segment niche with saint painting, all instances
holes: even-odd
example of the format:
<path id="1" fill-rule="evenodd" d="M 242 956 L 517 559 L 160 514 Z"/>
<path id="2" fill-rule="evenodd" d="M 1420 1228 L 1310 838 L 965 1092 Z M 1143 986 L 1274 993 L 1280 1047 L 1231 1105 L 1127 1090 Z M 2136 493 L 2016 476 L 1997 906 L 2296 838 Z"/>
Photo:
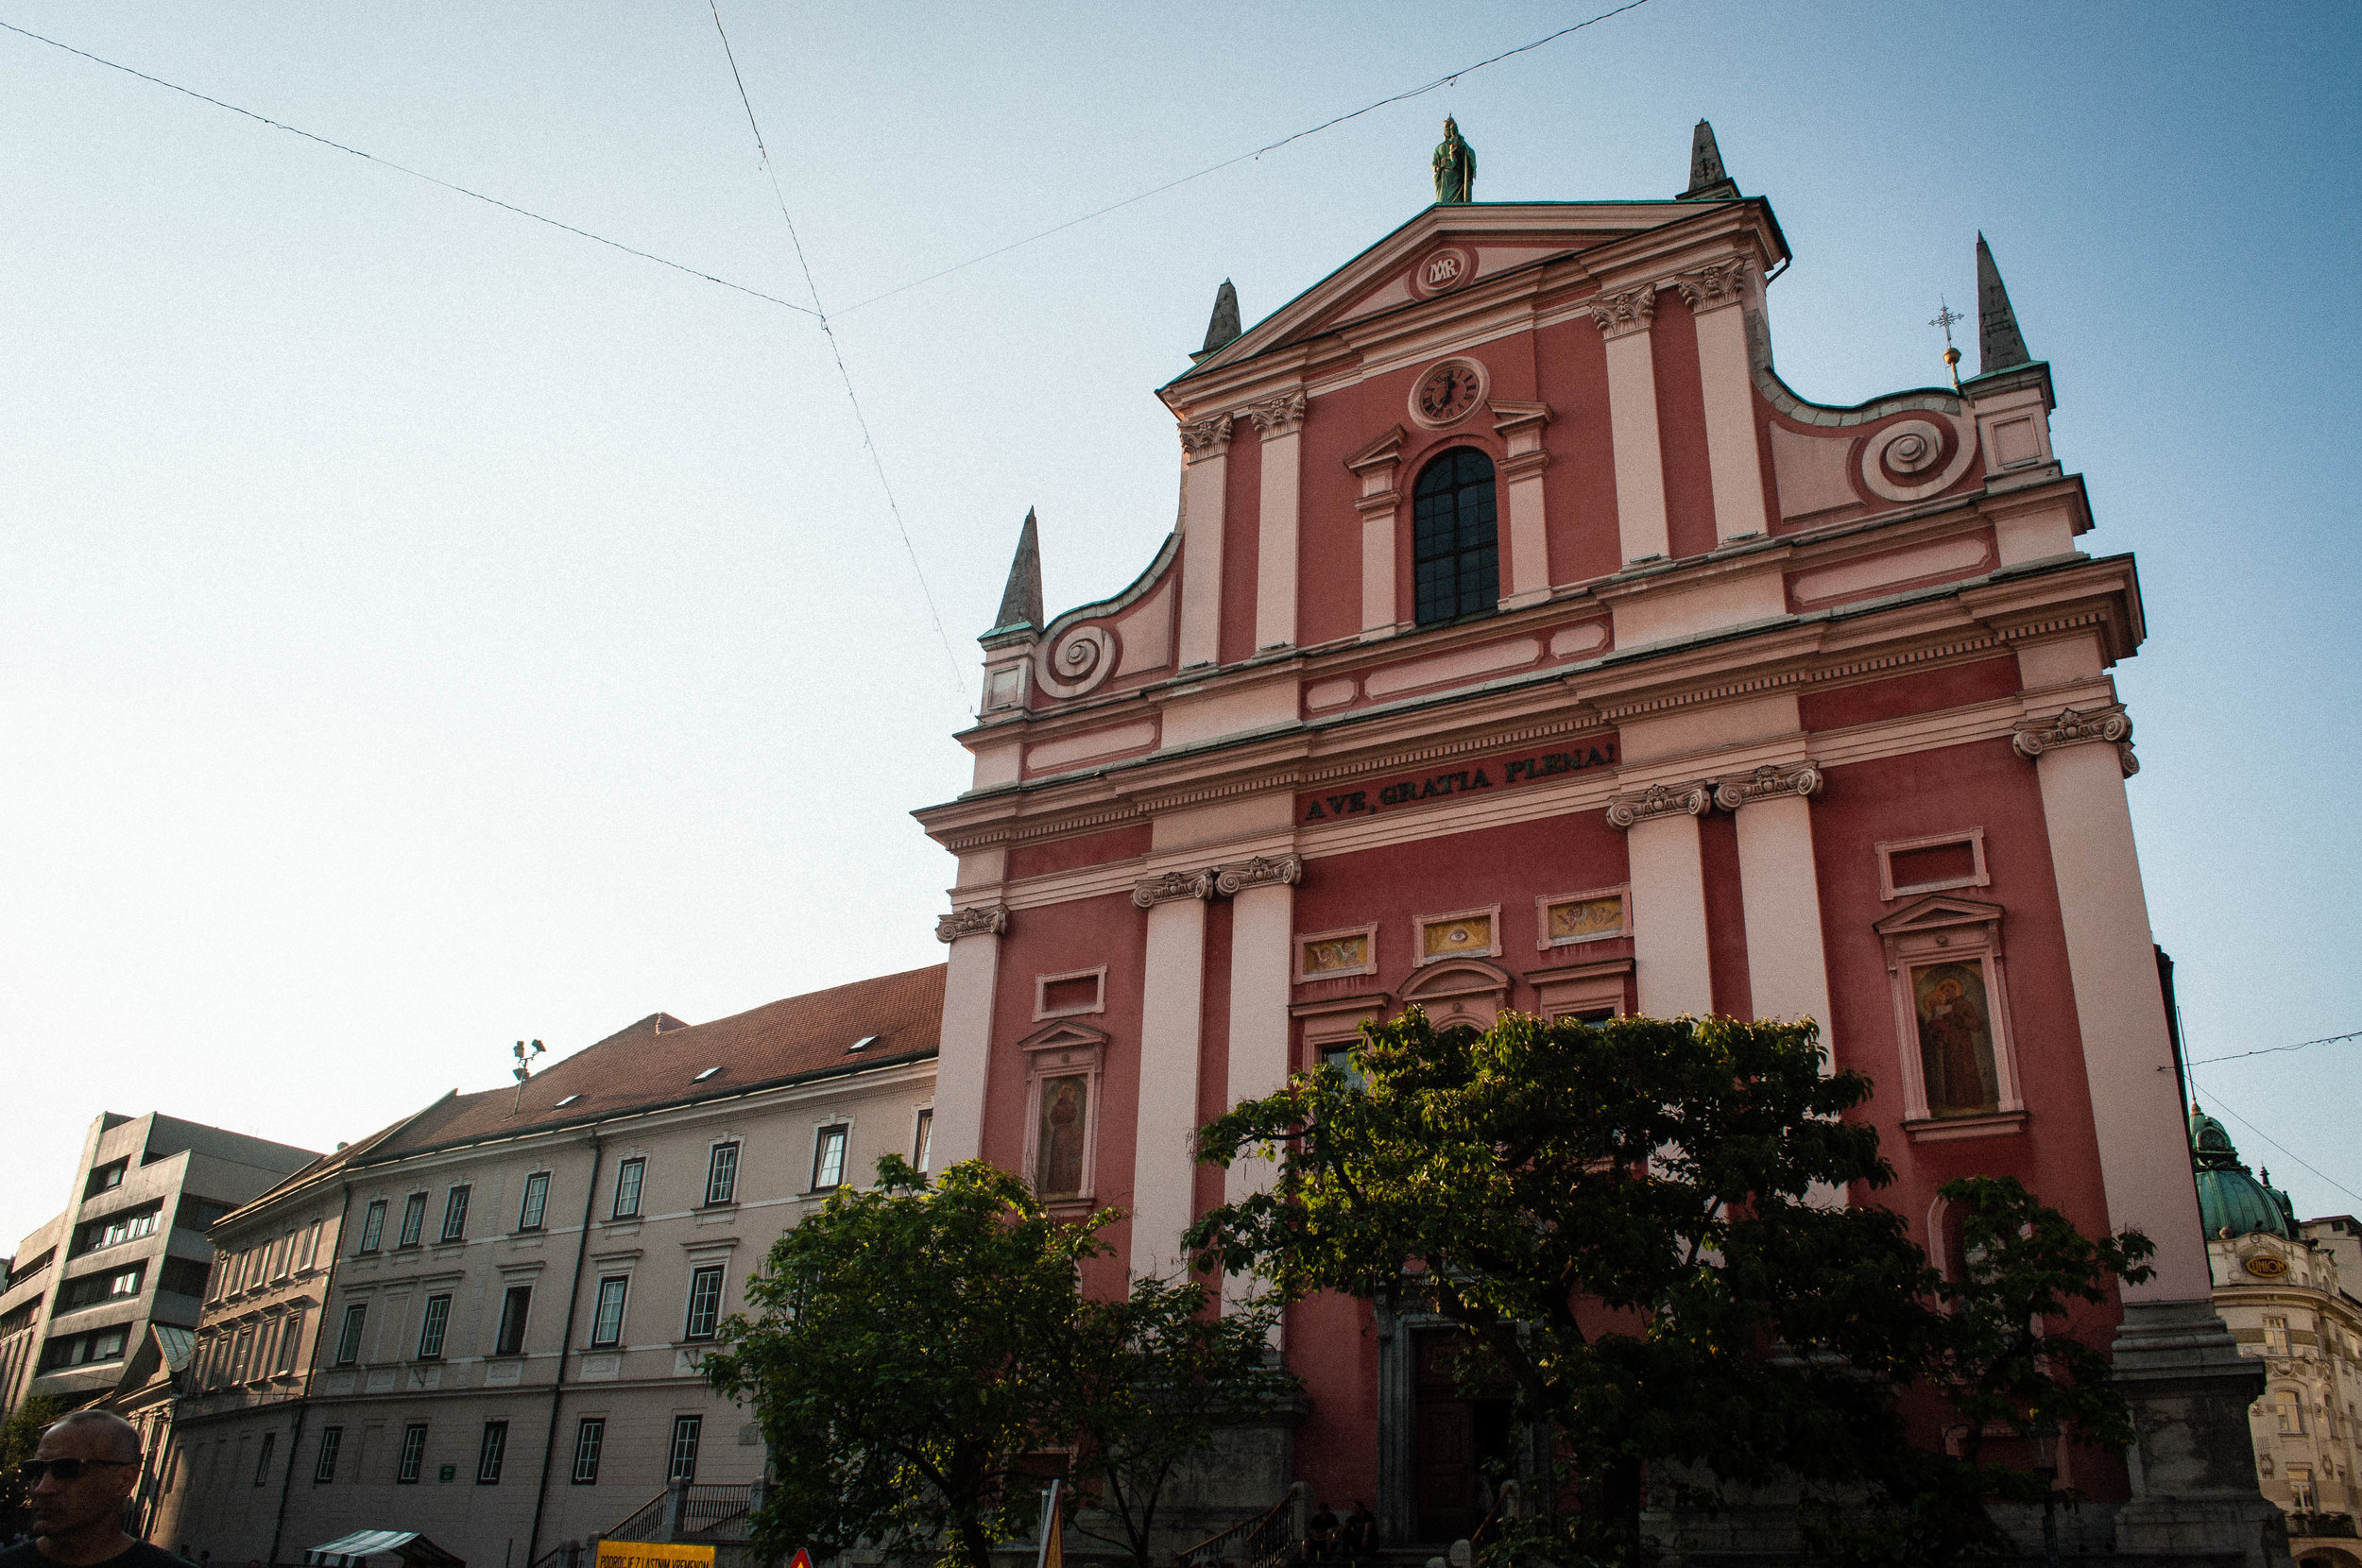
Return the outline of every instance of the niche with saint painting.
<path id="1" fill-rule="evenodd" d="M 1088 1202 L 1093 1195 L 1099 1092 L 1106 1038 L 1103 1031 L 1073 1024 L 1059 1024 L 1026 1040 L 1028 1115 L 1024 1169 L 1038 1197 L 1049 1202 Z"/>
<path id="2" fill-rule="evenodd" d="M 1923 898 L 1877 924 L 1892 981 L 1907 1131 L 1918 1141 L 2017 1131 L 2026 1116 L 2011 1048 L 2001 932 L 2003 912 L 1998 905 L 1946 895 Z"/>

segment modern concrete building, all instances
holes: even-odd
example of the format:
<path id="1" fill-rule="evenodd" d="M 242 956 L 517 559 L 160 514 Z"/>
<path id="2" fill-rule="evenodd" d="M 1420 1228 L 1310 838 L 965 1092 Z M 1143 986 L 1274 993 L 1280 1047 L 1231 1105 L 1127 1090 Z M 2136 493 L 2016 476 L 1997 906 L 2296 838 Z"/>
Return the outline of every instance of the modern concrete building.
<path id="1" fill-rule="evenodd" d="M 93 1122 L 72 1178 L 64 1210 L 19 1244 L 0 1293 L 0 1411 L 40 1394 L 71 1406 L 91 1405 L 151 1375 L 141 1357 L 149 1348 L 165 1356 L 176 1339 L 151 1340 L 150 1326 L 194 1330 L 214 1254 L 205 1232 L 214 1221 L 318 1157 L 312 1151 L 160 1115 L 128 1117 L 108 1113 Z"/>
<path id="2" fill-rule="evenodd" d="M 2192 1107 L 2190 1136 L 2215 1284 L 2215 1303 L 2244 1355 L 2261 1360 L 2268 1375 L 2263 1394 L 2250 1409 L 2260 1490 L 2287 1515 L 2292 1553 L 2302 1568 L 2362 1568 L 2362 1540 L 2356 1539 L 2362 1490 L 2355 1467 L 2362 1459 L 2362 1222 L 2348 1215 L 2298 1221 L 2285 1195 L 2248 1171 L 2221 1123 Z"/>
<path id="3" fill-rule="evenodd" d="M 701 1356 L 776 1237 L 890 1151 L 926 1165 L 944 971 L 940 965 L 794 997 L 701 1026 L 658 1013 L 508 1088 L 452 1097 L 303 1172 L 214 1227 L 225 1263 L 199 1327 L 154 1542 L 228 1560 L 300 1561 L 304 1551 L 363 1528 L 414 1531 L 474 1564 L 520 1568 L 644 1514 L 633 1534 L 679 1533 L 744 1513 L 762 1472 L 763 1451 L 751 1421 L 701 1381 Z"/>

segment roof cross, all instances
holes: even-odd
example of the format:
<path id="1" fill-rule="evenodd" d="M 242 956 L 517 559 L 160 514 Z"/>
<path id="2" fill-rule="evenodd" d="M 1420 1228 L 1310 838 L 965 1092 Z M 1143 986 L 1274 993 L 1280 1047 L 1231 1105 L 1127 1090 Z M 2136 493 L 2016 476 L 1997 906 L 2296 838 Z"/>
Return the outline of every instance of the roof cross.
<path id="1" fill-rule="evenodd" d="M 1952 341 L 1951 328 L 1954 324 L 1967 318 L 1960 313 L 1951 312 L 1943 297 L 1940 295 L 1940 308 L 1938 316 L 1930 320 L 1928 325 L 1942 328 L 1946 339 L 1946 348 L 1943 356 L 1949 371 L 1956 393 L 1962 390 L 1957 369 L 1961 354 Z"/>

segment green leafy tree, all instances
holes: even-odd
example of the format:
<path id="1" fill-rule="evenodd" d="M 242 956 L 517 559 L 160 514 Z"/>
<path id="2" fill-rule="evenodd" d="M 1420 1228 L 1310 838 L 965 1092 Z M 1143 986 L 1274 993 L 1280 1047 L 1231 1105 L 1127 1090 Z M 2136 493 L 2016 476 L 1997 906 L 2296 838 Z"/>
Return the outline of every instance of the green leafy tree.
<path id="1" fill-rule="evenodd" d="M 17 1467 L 34 1457 L 43 1431 L 65 1413 L 66 1406 L 50 1395 L 34 1395 L 20 1403 L 0 1424 L 0 1534 L 11 1533 L 24 1526 L 29 1490 Z"/>
<path id="2" fill-rule="evenodd" d="M 1280 1161 L 1274 1189 L 1209 1213 L 1190 1234 L 1207 1264 L 1263 1274 L 1284 1300 L 1333 1289 L 1369 1298 L 1408 1296 L 1469 1332 L 1482 1372 L 1513 1380 L 1522 1418 L 1550 1424 L 1559 1471 L 1537 1515 L 1503 1536 L 1515 1549 L 1568 1563 L 1654 1562 L 1663 1546 L 1643 1538 L 1644 1507 L 1681 1500 L 1683 1475 L 1744 1487 L 1793 1482 L 1825 1490 L 1921 1484 L 1894 1457 L 1908 1449 L 1897 1391 L 1939 1366 L 1952 1398 L 2024 1398 L 2023 1354 L 1967 1337 L 1940 1280 L 1893 1212 L 1830 1195 L 1891 1183 L 1873 1127 L 1840 1118 L 1871 1095 L 1866 1077 L 1826 1071 L 1812 1025 L 1628 1018 L 1594 1025 L 1505 1014 L 1492 1031 L 1435 1030 L 1417 1010 L 1366 1032 L 1352 1057 L 1363 1083 L 1326 1066 L 1203 1129 L 1200 1155 L 1222 1165 L 1248 1155 Z M 2003 1249 L 1987 1254 L 2011 1282 L 1977 1287 L 1971 1320 L 2042 1305 L 2042 1288 L 2018 1277 L 2028 1259 Z M 2066 1252 L 2051 1253 L 2053 1294 L 2105 1287 Z M 2058 1414 L 2110 1432 L 2096 1382 L 2088 1408 L 2056 1401 Z"/>
<path id="3" fill-rule="evenodd" d="M 870 1190 L 844 1190 L 780 1237 L 746 1291 L 754 1313 L 729 1318 L 705 1371 L 716 1389 L 751 1401 L 769 1445 L 776 1480 L 754 1523 L 758 1548 L 779 1557 L 806 1545 L 820 1559 L 860 1542 L 986 1568 L 990 1544 L 1029 1532 L 1038 1500 L 1018 1468 L 1023 1456 L 1062 1443 L 1073 1406 L 1072 1374 L 1083 1314 L 1076 1270 L 1083 1259 L 1108 1251 L 1094 1234 L 1111 1213 L 1073 1224 L 1050 1218 L 1020 1180 L 977 1161 L 952 1166 L 933 1185 L 899 1157 L 885 1157 Z"/>
<path id="4" fill-rule="evenodd" d="M 1160 1503 L 1170 1483 L 1189 1461 L 1207 1451 L 1224 1423 L 1291 1395 L 1298 1386 L 1268 1349 L 1277 1308 L 1266 1303 L 1217 1316 L 1209 1291 L 1195 1281 L 1168 1282 L 1141 1278 L 1125 1301 L 1087 1304 L 1073 1371 L 1071 1423 L 1078 1440 L 1073 1473 L 1083 1500 L 1096 1507 L 1076 1516 L 1077 1531 L 1127 1551 L 1136 1563 L 1147 1565 Z"/>

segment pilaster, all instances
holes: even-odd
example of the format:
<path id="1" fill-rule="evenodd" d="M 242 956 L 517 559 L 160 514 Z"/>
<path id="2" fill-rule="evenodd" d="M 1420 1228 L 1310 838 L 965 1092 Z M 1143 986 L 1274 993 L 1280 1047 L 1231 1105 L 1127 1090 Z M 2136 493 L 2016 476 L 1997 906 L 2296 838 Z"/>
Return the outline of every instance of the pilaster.
<path id="1" fill-rule="evenodd" d="M 1550 459 L 1542 445 L 1542 434 L 1552 415 L 1547 403 L 1496 401 L 1490 403 L 1495 431 L 1508 447 L 1498 472 L 1507 494 L 1508 548 L 1504 553 L 1508 590 L 1499 602 L 1501 609 L 1513 609 L 1546 601 L 1550 591 L 1547 543 L 1548 536 L 1543 474 Z"/>
<path id="2" fill-rule="evenodd" d="M 1234 414 L 1223 413 L 1179 427 L 1185 455 L 1182 505 L 1182 571 L 1178 657 L 1181 667 L 1218 662 L 1226 495 L 1226 457 Z"/>
<path id="3" fill-rule="evenodd" d="M 1134 1277 L 1179 1278 L 1187 1269 L 1181 1238 L 1194 1219 L 1192 1197 L 1203 1004 L 1207 901 L 1216 894 L 1216 870 L 1170 871 L 1135 888 L 1132 901 L 1148 912 L 1140 1041 L 1129 1268 Z"/>
<path id="4" fill-rule="evenodd" d="M 1301 859 L 1292 856 L 1258 858 L 1241 866 L 1225 868 L 1217 878 L 1217 890 L 1232 898 L 1231 956 L 1226 1097 L 1229 1103 L 1269 1096 L 1285 1086 L 1290 1071 L 1289 1051 L 1293 889 L 1304 874 Z M 1225 1201 L 1234 1202 L 1270 1189 L 1277 1171 L 1273 1162 L 1249 1158 L 1236 1161 L 1225 1173 Z M 1226 1308 L 1258 1288 L 1252 1276 L 1225 1276 L 1222 1287 Z"/>
<path id="5" fill-rule="evenodd" d="M 1354 503 L 1362 520 L 1361 567 L 1361 640 L 1391 636 L 1396 629 L 1395 567 L 1401 497 L 1396 480 L 1405 431 L 1398 424 L 1344 460 L 1361 486 Z"/>
<path id="6" fill-rule="evenodd" d="M 1296 635 L 1301 430 L 1309 408 L 1307 396 L 1300 391 L 1255 403 L 1248 408 L 1262 441 L 1258 510 L 1258 544 L 1255 645 L 1258 650 L 1294 645 Z"/>
<path id="7" fill-rule="evenodd" d="M 1750 995 L 1756 1016 L 1780 1019 L 1811 1018 L 1823 1026 L 1823 1045 L 1835 1056 L 1829 1038 L 1829 992 L 1813 844 L 1810 800 L 1822 788 L 1823 776 L 1815 763 L 1770 765 L 1720 781 L 1716 792 L 1717 804 L 1735 813 L 1747 945 Z"/>
<path id="8" fill-rule="evenodd" d="M 1008 925 L 1008 910 L 997 903 L 958 906 L 938 920 L 936 937 L 950 946 L 934 1097 L 933 1133 L 935 1168 L 980 1156 L 1001 940 Z"/>
<path id="9" fill-rule="evenodd" d="M 1753 382 L 1742 310 L 1751 287 L 1751 265 L 1745 258 L 1734 258 L 1678 274 L 1672 281 L 1691 309 L 1695 320 L 1717 538 L 1721 543 L 1763 534 L 1766 528 L 1766 508 L 1754 416 Z"/>
<path id="10" fill-rule="evenodd" d="M 1649 283 L 1599 298 L 1589 309 L 1605 343 L 1619 538 L 1625 562 L 1662 557 L 1670 553 L 1650 328 L 1654 309 L 1654 284 Z"/>
<path id="11" fill-rule="evenodd" d="M 1699 820 L 1711 806 L 1711 787 L 1702 782 L 1654 785 L 1636 794 L 1617 794 L 1605 811 L 1609 824 L 1626 830 L 1638 1003 L 1643 1014 L 1664 1018 L 1711 1014 L 1712 995 Z"/>

